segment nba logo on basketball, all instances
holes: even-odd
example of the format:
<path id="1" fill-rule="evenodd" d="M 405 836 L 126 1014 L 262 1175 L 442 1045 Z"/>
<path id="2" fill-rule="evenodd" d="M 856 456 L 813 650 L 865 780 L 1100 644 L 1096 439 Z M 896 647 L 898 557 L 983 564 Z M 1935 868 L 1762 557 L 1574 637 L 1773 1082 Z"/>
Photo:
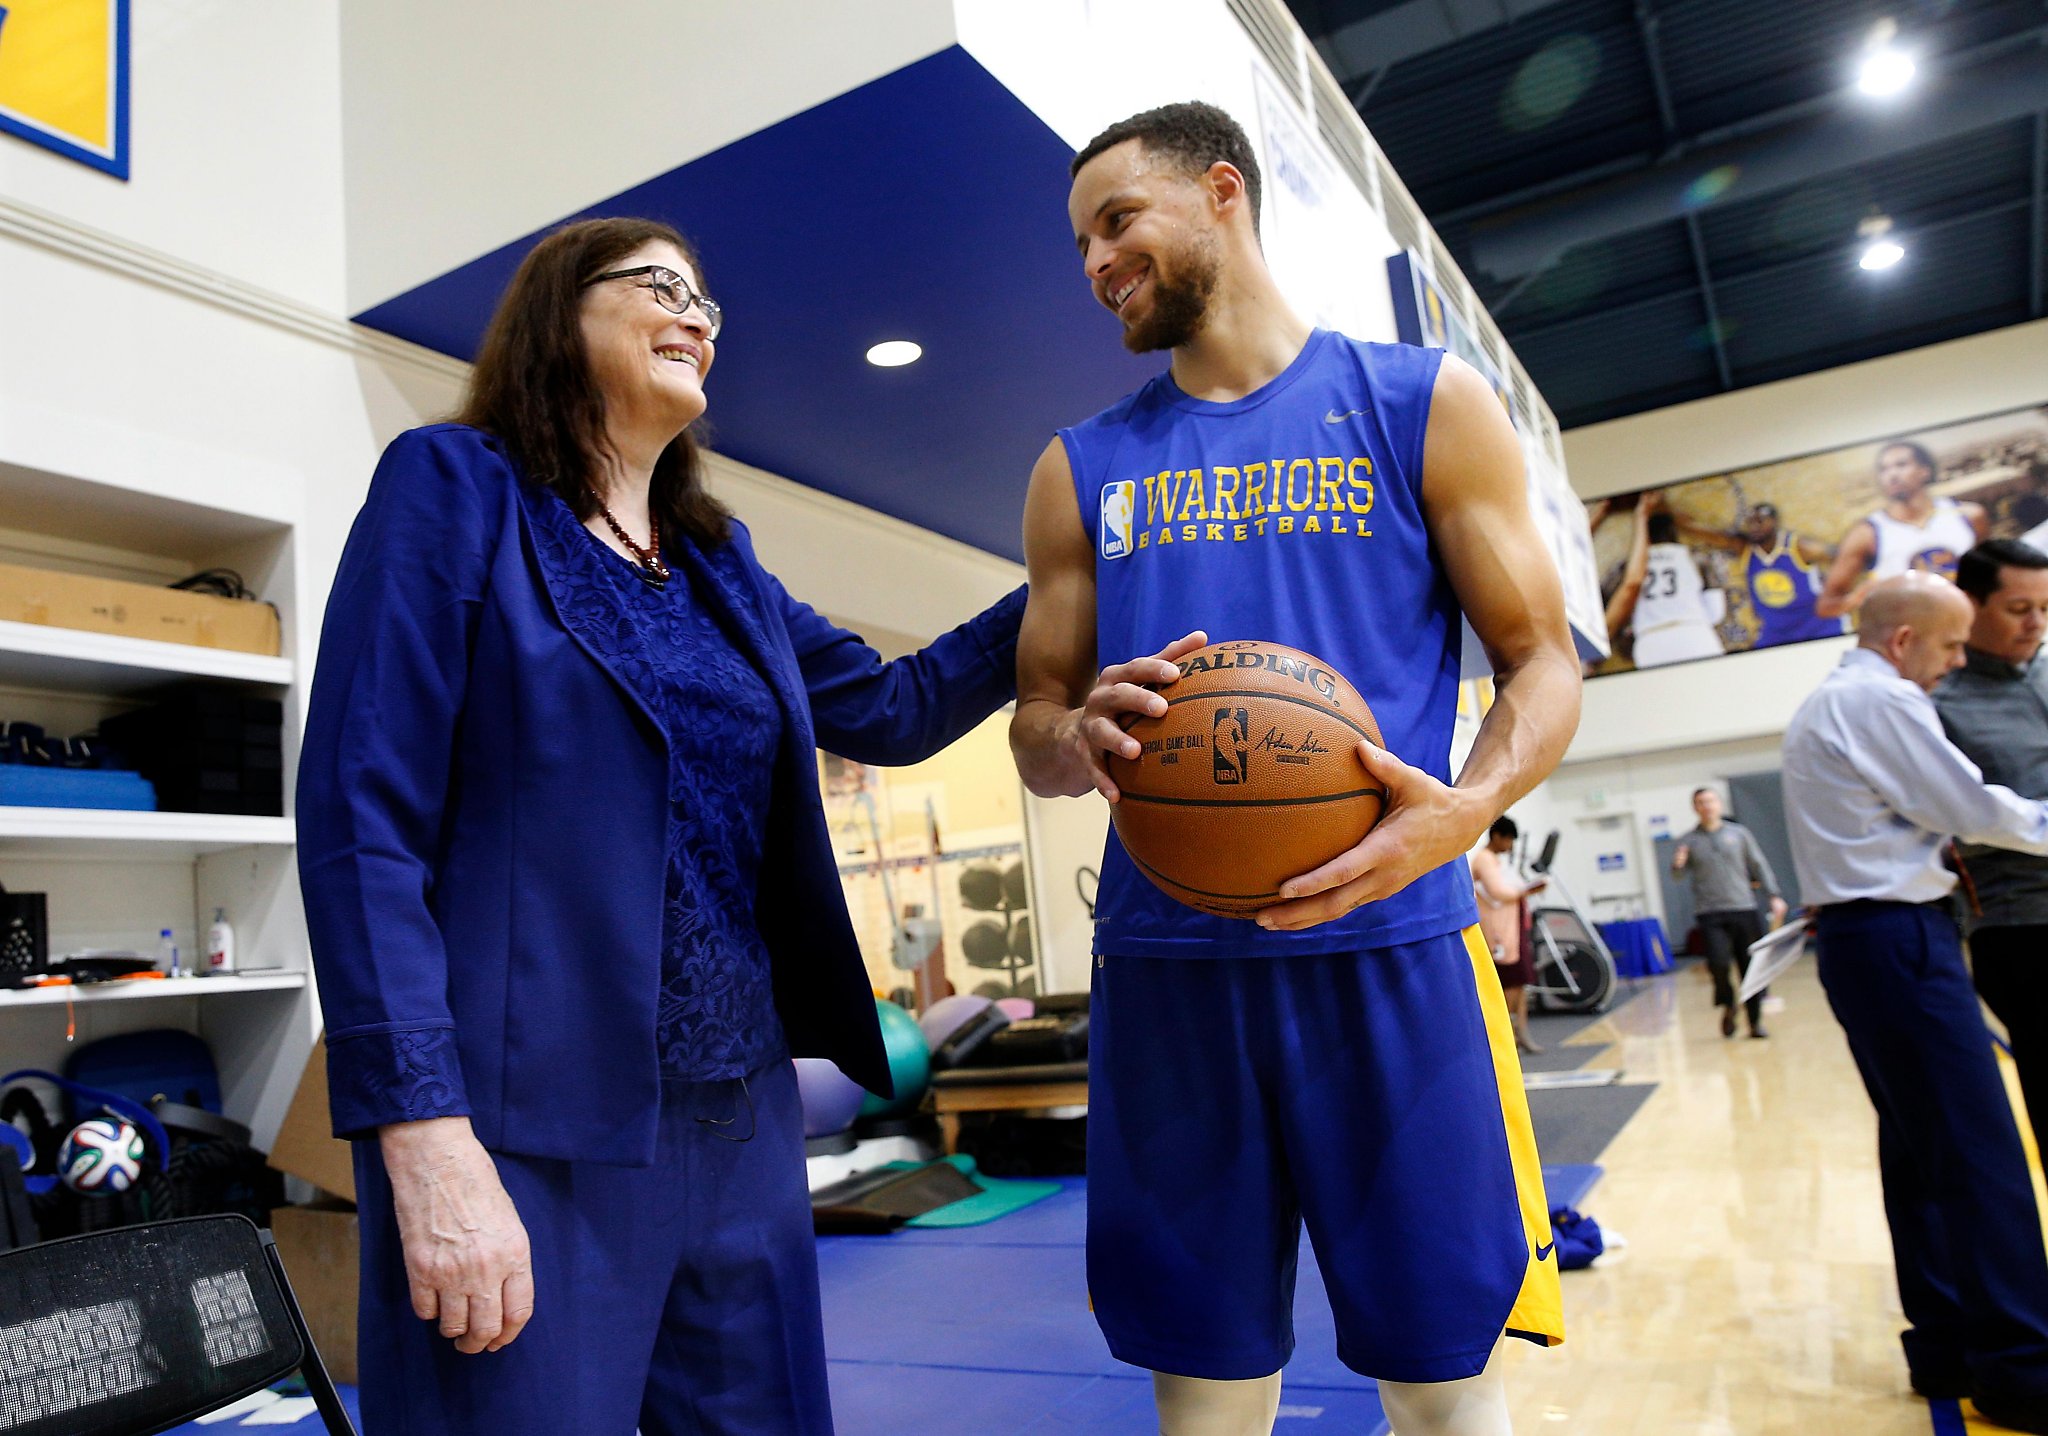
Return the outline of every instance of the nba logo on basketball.
<path id="1" fill-rule="evenodd" d="M 1100 498 L 1100 548 L 1103 559 L 1116 559 L 1127 555 L 1132 551 L 1135 493 L 1135 481 L 1125 480 L 1104 485 Z"/>
<path id="2" fill-rule="evenodd" d="M 1248 770 L 1248 711 L 1243 708 L 1220 708 L 1215 711 L 1212 728 L 1213 781 L 1217 784 L 1236 785 L 1246 781 Z"/>

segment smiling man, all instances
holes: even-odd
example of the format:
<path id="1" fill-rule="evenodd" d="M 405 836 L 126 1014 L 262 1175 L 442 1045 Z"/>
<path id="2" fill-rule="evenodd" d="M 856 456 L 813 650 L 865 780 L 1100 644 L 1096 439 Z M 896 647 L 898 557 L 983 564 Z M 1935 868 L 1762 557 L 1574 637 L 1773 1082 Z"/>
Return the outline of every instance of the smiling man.
<path id="1" fill-rule="evenodd" d="M 1958 565 L 1957 583 L 1975 607 L 1963 669 L 1944 678 L 1933 696 L 1948 738 L 1983 771 L 1985 778 L 2029 798 L 2048 798 L 2048 665 L 2037 660 L 2048 627 L 2048 556 L 2021 541 L 1995 538 L 1969 550 Z M 2039 1148 L 2048 1152 L 2048 936 L 2048 859 L 1992 847 L 1972 846 L 1961 850 L 1962 868 L 1972 881 L 1977 909 L 1969 925 L 1974 980 L 1981 995 L 2006 1027 Z"/>
<path id="2" fill-rule="evenodd" d="M 1284 885 L 1254 923 L 1184 908 L 1150 885 L 1111 836 L 1098 897 L 1091 1040 L 1088 1282 L 1113 1354 L 1152 1371 L 1166 1436 L 1253 1436 L 1270 1431 L 1290 1349 L 1295 1263 L 1304 1220 L 1331 1298 L 1344 1362 L 1375 1379 L 1403 1436 L 1500 1436 L 1510 1425 L 1491 1355 L 1505 1331 L 1548 1343 L 1561 1338 L 1556 1263 L 1507 1011 L 1476 917 L 1464 852 L 1556 763 L 1577 721 L 1580 680 L 1557 575 L 1528 511 L 1519 440 L 1482 376 L 1441 351 L 1360 342 L 1310 326 L 1288 306 L 1266 265 L 1257 233 L 1260 173 L 1245 134 L 1214 106 L 1187 103 L 1139 114 L 1096 137 L 1074 161 L 1069 213 L 1087 281 L 1134 352 L 1169 352 L 1169 372 L 1049 444 L 1032 474 L 1024 538 L 1031 579 L 1012 747 L 1034 793 L 1119 798 L 1104 752 L 1137 753 L 1117 718 L 1164 711 L 1175 660 L 1210 638 L 1270 640 L 1312 652 L 1350 679 L 1371 705 L 1387 748 L 1360 747 L 1361 779 L 1387 790 L 1387 816 L 1359 846 Z M 1499 695 L 1454 786 L 1449 769 L 1463 613 L 1490 651 Z"/>
<path id="3" fill-rule="evenodd" d="M 1871 584 L 1901 573 L 1923 571 L 1953 578 L 1960 554 L 1989 534 L 1989 517 L 1982 505 L 1935 495 L 1933 488 L 1939 470 L 1932 452 L 1919 442 L 1901 439 L 1885 444 L 1877 455 L 1876 478 L 1885 504 L 1854 524 L 1842 539 L 1813 611 L 1821 618 L 1834 618 L 1855 609 Z"/>

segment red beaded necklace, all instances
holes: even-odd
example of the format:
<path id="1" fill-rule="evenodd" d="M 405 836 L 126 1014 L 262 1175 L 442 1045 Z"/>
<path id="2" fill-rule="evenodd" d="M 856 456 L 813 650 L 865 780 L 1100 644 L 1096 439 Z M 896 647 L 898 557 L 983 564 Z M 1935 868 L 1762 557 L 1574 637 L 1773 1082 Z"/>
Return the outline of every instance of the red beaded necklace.
<path id="1" fill-rule="evenodd" d="M 634 557 L 636 574 L 651 588 L 660 591 L 673 576 L 660 551 L 661 535 L 659 517 L 649 508 L 650 542 L 645 548 L 632 539 L 592 487 L 590 496 L 614 534 Z"/>

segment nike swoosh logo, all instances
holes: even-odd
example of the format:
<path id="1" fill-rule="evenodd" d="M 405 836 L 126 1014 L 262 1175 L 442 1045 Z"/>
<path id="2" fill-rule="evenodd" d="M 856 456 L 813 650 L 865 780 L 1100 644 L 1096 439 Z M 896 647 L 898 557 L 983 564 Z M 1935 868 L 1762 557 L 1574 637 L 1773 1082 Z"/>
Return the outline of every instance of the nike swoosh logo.
<path id="1" fill-rule="evenodd" d="M 1368 411 L 1360 409 L 1351 410 L 1340 413 L 1332 409 L 1326 415 L 1324 420 L 1325 424 L 1338 424 L 1351 417 L 1365 415 Z"/>
<path id="2" fill-rule="evenodd" d="M 1550 1258 L 1555 1249 L 1555 1240 L 1550 1244 L 1538 1246 L 1535 1251 L 1535 1259 L 1538 1264 Z"/>

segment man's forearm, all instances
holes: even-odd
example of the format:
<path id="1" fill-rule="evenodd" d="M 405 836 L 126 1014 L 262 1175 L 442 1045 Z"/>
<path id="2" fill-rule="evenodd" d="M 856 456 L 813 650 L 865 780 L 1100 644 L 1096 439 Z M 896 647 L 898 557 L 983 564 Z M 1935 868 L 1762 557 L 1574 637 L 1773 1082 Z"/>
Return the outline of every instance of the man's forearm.
<path id="1" fill-rule="evenodd" d="M 1019 700 L 1010 728 L 1011 747 L 1021 780 L 1029 791 L 1042 798 L 1081 796 L 1095 790 L 1091 776 L 1076 759 L 1071 746 L 1071 726 L 1078 711 L 1045 697 Z"/>
<path id="2" fill-rule="evenodd" d="M 1496 675 L 1496 700 L 1486 716 L 1454 787 L 1470 799 L 1476 835 L 1555 770 L 1576 729 L 1580 711 L 1581 681 L 1576 662 L 1557 650 L 1546 650 L 1509 672 Z"/>

